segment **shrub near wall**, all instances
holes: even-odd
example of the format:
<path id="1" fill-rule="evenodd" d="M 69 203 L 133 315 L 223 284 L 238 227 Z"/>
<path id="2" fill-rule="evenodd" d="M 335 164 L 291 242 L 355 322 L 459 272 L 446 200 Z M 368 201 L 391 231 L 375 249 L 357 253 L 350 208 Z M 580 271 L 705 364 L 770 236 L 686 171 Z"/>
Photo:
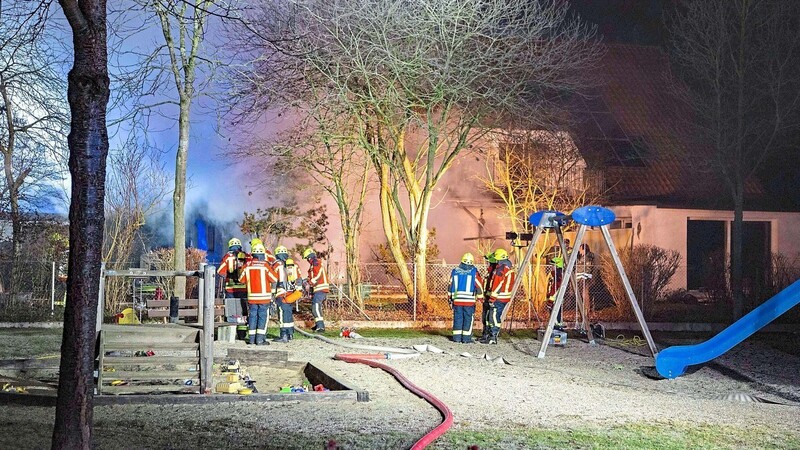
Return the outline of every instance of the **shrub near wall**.
<path id="1" fill-rule="evenodd" d="M 678 252 L 647 244 L 637 244 L 632 249 L 628 248 L 620 250 L 620 258 L 640 306 L 647 316 L 649 311 L 653 310 L 653 303 L 663 297 L 670 281 L 679 266 L 681 258 Z M 618 309 L 621 317 L 631 320 L 636 318 L 621 279 L 617 273 L 617 269 L 610 255 L 602 255 L 600 267 L 602 278 Z"/>

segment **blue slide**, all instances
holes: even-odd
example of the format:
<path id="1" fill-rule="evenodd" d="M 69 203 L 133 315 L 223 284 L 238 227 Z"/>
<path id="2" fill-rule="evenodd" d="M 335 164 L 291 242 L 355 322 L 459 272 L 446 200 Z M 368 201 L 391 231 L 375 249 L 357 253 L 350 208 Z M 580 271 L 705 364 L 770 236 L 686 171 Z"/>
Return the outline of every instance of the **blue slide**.
<path id="1" fill-rule="evenodd" d="M 656 369 L 661 376 L 671 379 L 684 374 L 687 367 L 709 361 L 723 354 L 795 306 L 800 302 L 800 281 L 796 281 L 776 295 L 707 341 L 694 345 L 675 346 L 667 348 L 656 355 Z"/>

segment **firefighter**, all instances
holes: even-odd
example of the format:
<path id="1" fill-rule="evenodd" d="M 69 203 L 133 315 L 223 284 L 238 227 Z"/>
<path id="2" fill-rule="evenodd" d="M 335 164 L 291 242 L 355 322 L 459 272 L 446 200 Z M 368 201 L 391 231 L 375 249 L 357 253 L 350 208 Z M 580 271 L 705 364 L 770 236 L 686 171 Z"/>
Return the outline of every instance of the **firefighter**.
<path id="1" fill-rule="evenodd" d="M 248 343 L 258 345 L 269 345 L 266 340 L 267 324 L 269 317 L 269 308 L 272 298 L 272 285 L 278 281 L 275 271 L 265 260 L 265 250 L 262 244 L 257 244 L 253 249 L 253 259 L 241 271 L 239 281 L 246 285 L 249 309 L 248 322 Z"/>
<path id="2" fill-rule="evenodd" d="M 275 254 L 276 262 L 272 265 L 276 270 L 278 280 L 276 284 L 274 293 L 280 327 L 280 336 L 273 340 L 277 342 L 287 342 L 293 339 L 294 332 L 293 311 L 293 299 L 297 280 L 296 271 L 293 261 L 289 256 L 288 249 L 284 246 L 278 246 L 275 250 Z M 294 282 L 290 281 L 292 277 Z"/>
<path id="3" fill-rule="evenodd" d="M 217 273 L 225 279 L 225 299 L 238 299 L 238 301 L 230 300 L 226 300 L 226 315 L 235 316 L 243 316 L 244 305 L 247 297 L 247 289 L 245 285 L 239 282 L 240 272 L 243 266 L 246 264 L 247 256 L 242 250 L 242 244 L 240 240 L 234 237 L 229 240 L 228 245 L 228 251 L 219 266 Z"/>
<path id="4" fill-rule="evenodd" d="M 565 265 L 565 261 L 566 255 L 564 255 L 559 244 L 555 243 L 548 254 L 548 264 L 552 265 L 552 269 L 551 276 L 548 281 L 548 299 L 545 305 L 547 310 L 552 313 L 557 293 L 563 281 L 563 272 Z M 562 311 L 560 307 L 557 313 L 557 320 L 554 328 L 557 330 L 563 330 L 564 326 L 562 322 Z M 568 253 L 570 250 L 570 239 L 563 240 Z"/>
<path id="5" fill-rule="evenodd" d="M 462 257 L 460 265 L 452 270 L 449 291 L 449 299 L 453 312 L 452 341 L 462 343 L 472 343 L 472 329 L 476 298 L 483 295 L 483 280 L 474 264 L 474 256 L 470 253 L 465 253 Z"/>
<path id="6" fill-rule="evenodd" d="M 487 263 L 487 276 L 484 282 L 483 291 L 483 299 L 481 319 L 482 327 L 483 325 L 482 335 L 478 342 L 484 343 L 488 342 L 491 332 L 490 298 L 492 277 L 498 262 L 495 258 L 494 252 L 493 252 L 485 256 Z"/>
<path id="7" fill-rule="evenodd" d="M 311 329 L 319 333 L 325 332 L 325 326 L 322 311 L 322 304 L 326 298 L 329 291 L 329 282 L 321 260 L 316 255 L 315 251 L 311 248 L 307 248 L 303 253 L 303 258 L 307 260 L 309 264 L 307 283 L 312 297 L 312 312 L 314 316 L 315 325 Z"/>
<path id="8" fill-rule="evenodd" d="M 272 252 L 268 249 L 266 247 L 261 239 L 257 237 L 255 237 L 250 240 L 250 248 L 253 249 L 256 245 L 261 244 L 265 249 L 265 257 L 268 264 L 273 265 L 276 259 Z"/>
<path id="9" fill-rule="evenodd" d="M 516 273 L 511 264 L 508 253 L 504 249 L 500 248 L 494 251 L 494 256 L 497 261 L 497 265 L 493 273 L 491 278 L 489 298 L 490 308 L 490 333 L 487 344 L 497 344 L 503 312 L 506 306 L 511 299 L 511 293 L 516 276 Z"/>

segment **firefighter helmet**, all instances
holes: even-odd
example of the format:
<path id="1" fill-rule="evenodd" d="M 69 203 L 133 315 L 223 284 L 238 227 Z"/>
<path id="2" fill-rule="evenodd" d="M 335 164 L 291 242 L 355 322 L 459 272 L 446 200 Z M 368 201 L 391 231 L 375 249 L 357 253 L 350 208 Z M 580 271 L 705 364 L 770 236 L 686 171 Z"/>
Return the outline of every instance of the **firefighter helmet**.
<path id="1" fill-rule="evenodd" d="M 484 257 L 487 261 L 488 263 L 493 264 L 497 263 L 497 260 L 494 252 L 492 252 L 490 253 Z"/>
<path id="2" fill-rule="evenodd" d="M 233 238 L 229 240 L 228 245 L 229 249 L 236 246 L 241 247 L 242 245 L 241 241 L 237 238 Z"/>
<path id="3" fill-rule="evenodd" d="M 509 255 L 508 255 L 507 251 L 501 248 L 497 248 L 494 253 L 494 257 L 496 261 L 500 261 L 508 259 Z"/>
<path id="4" fill-rule="evenodd" d="M 251 239 L 250 242 L 251 249 L 255 248 L 256 245 L 261 244 L 263 245 L 263 241 L 259 238 L 257 237 L 255 237 Z"/>
<path id="5" fill-rule="evenodd" d="M 285 254 L 288 255 L 289 253 L 287 247 L 280 245 L 275 248 L 275 255 Z"/>
<path id="6" fill-rule="evenodd" d="M 467 252 L 462 256 L 461 261 L 463 263 L 469 265 L 474 265 L 474 257 L 471 253 Z"/>
<path id="7" fill-rule="evenodd" d="M 263 244 L 259 243 L 256 244 L 252 246 L 252 253 L 255 254 L 265 254 L 266 250 Z"/>
<path id="8" fill-rule="evenodd" d="M 242 260 L 246 260 L 247 258 L 247 254 L 241 251 L 237 253 L 237 259 Z"/>
<path id="9" fill-rule="evenodd" d="M 315 256 L 315 253 L 313 249 L 309 247 L 310 248 L 305 249 L 303 253 L 303 257 L 304 259 L 308 259 L 311 255 Z"/>
<path id="10" fill-rule="evenodd" d="M 288 258 L 285 262 L 286 266 L 293 265 L 295 264 L 293 260 L 294 259 Z"/>

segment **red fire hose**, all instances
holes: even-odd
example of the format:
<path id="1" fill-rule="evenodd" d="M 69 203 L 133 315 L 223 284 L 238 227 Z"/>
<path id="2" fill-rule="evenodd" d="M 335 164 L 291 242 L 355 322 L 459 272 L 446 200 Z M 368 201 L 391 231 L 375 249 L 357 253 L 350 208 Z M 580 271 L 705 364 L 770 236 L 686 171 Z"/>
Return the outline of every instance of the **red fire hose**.
<path id="1" fill-rule="evenodd" d="M 387 354 L 336 354 L 333 358 L 350 363 L 360 363 L 368 365 L 372 367 L 381 369 L 389 373 L 407 389 L 419 397 L 425 400 L 441 412 L 444 419 L 441 424 L 436 427 L 416 442 L 411 448 L 411 450 L 420 450 L 425 448 L 437 438 L 446 432 L 453 425 L 453 415 L 449 408 L 441 401 L 431 394 L 412 383 L 403 375 L 394 368 L 374 360 L 376 359 L 387 359 Z"/>

